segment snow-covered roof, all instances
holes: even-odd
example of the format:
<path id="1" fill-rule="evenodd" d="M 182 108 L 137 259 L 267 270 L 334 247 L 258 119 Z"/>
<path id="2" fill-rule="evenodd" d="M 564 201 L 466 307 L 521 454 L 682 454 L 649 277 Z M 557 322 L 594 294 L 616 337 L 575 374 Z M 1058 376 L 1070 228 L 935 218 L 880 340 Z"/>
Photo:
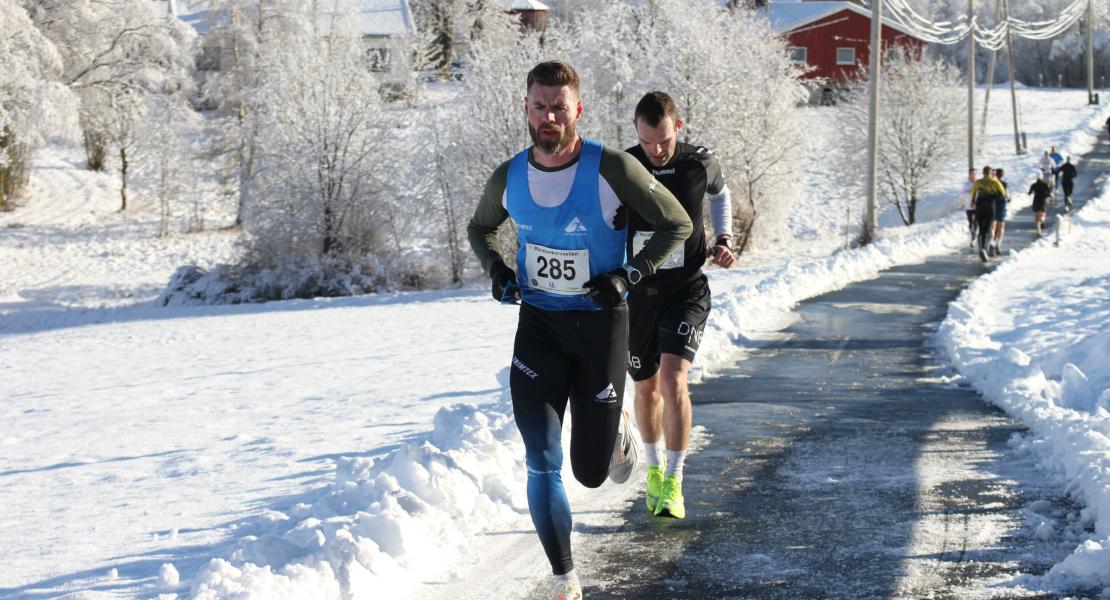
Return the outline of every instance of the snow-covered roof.
<path id="1" fill-rule="evenodd" d="M 793 1 L 771 2 L 769 16 L 771 25 L 774 30 L 780 32 L 786 32 L 794 30 L 846 9 L 871 19 L 871 11 L 854 2 L 842 1 L 805 1 Z M 915 38 L 918 37 L 884 16 L 883 25 Z"/>
<path id="2" fill-rule="evenodd" d="M 350 11 L 354 13 L 355 20 L 354 29 L 364 36 L 375 37 L 400 37 L 415 34 L 416 30 L 408 0 L 347 0 Z M 178 17 L 202 35 L 206 33 L 209 25 L 209 13 L 207 0 L 177 0 Z M 333 11 L 322 11 L 319 17 L 319 23 L 323 28 L 329 27 Z"/>
<path id="3" fill-rule="evenodd" d="M 549 10 L 549 6 L 537 0 L 507 0 L 508 10 L 519 11 L 545 11 Z"/>
<path id="4" fill-rule="evenodd" d="M 364 36 L 379 37 L 401 37 L 414 34 L 415 28 L 410 8 L 407 0 L 347 0 L 350 9 L 354 14 L 356 20 L 355 29 Z M 334 13 L 325 10 L 320 16 L 321 25 L 329 21 Z"/>

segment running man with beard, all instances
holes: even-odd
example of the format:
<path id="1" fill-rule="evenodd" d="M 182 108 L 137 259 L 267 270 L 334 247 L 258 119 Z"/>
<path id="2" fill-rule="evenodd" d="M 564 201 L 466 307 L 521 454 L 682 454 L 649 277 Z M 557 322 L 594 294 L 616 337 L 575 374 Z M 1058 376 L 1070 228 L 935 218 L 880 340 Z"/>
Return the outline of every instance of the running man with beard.
<path id="1" fill-rule="evenodd" d="M 469 243 L 492 280 L 493 298 L 503 302 L 522 302 L 509 375 L 514 417 L 525 444 L 529 511 L 556 579 L 550 599 L 571 600 L 581 597 L 581 587 L 574 569 L 570 544 L 571 512 L 561 477 L 563 457 L 561 429 L 568 402 L 572 416 L 570 462 L 576 480 L 594 489 L 608 478 L 620 484 L 631 475 L 638 451 L 627 415 L 622 410 L 628 331 L 627 291 L 660 267 L 691 233 L 693 227 L 678 201 L 631 156 L 577 135 L 576 123 L 582 114 L 578 75 L 568 63 L 554 61 L 537 64 L 528 75 L 524 109 L 533 145 L 499 166 L 490 177 L 468 229 Z M 626 260 L 626 224 L 634 212 L 655 230 L 641 251 Z M 496 230 L 509 217 L 517 226 L 519 247 L 511 268 L 502 260 Z"/>
<path id="2" fill-rule="evenodd" d="M 735 260 L 731 250 L 732 203 L 717 157 L 709 149 L 677 141 L 684 123 L 671 96 L 657 90 L 642 97 L 635 109 L 633 121 L 640 144 L 627 150 L 676 196 L 693 224 L 693 233 L 655 274 L 648 276 L 629 293 L 630 323 L 628 370 L 636 386 L 635 403 L 637 421 L 644 443 L 647 471 L 646 506 L 653 515 L 684 519 L 685 513 L 682 480 L 692 421 L 692 408 L 686 379 L 697 350 L 712 305 L 708 282 L 701 269 L 707 259 L 727 269 Z M 639 249 L 653 234 L 654 226 L 633 213 L 629 222 L 629 253 Z M 708 198 L 715 236 L 712 246 L 707 244 L 702 212 Z"/>

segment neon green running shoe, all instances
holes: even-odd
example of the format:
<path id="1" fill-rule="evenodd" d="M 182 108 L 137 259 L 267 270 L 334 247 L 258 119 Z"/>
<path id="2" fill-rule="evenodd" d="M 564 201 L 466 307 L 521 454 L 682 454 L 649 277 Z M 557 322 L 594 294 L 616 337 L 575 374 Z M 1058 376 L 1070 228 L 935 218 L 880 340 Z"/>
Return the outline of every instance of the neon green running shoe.
<path id="1" fill-rule="evenodd" d="M 646 494 L 645 496 L 647 508 L 650 513 L 655 514 L 655 510 L 659 499 L 662 493 L 663 483 L 663 466 L 656 465 L 647 467 L 647 477 Z"/>
<path id="2" fill-rule="evenodd" d="M 655 509 L 654 515 L 681 519 L 685 517 L 684 498 L 682 494 L 682 481 L 673 475 L 671 476 L 666 476 L 664 480 L 660 497 Z"/>

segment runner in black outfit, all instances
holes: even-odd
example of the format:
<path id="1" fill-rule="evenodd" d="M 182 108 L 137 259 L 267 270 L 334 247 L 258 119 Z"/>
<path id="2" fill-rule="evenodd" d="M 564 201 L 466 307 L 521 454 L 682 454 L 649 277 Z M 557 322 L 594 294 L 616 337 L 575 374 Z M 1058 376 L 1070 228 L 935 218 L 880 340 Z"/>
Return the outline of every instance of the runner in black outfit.
<path id="1" fill-rule="evenodd" d="M 995 197 L 995 210 L 991 246 L 987 253 L 991 256 L 1000 256 L 1002 253 L 1002 243 L 1005 232 L 1005 227 L 1008 216 L 1008 206 L 1010 199 L 1008 192 L 1008 185 L 1005 180 L 1004 175 L 1004 171 L 1002 168 L 994 169 L 994 177 L 1001 185 L 1004 193 L 999 197 Z"/>
<path id="2" fill-rule="evenodd" d="M 1061 183 L 1064 193 L 1064 209 L 1065 213 L 1069 213 L 1072 206 L 1072 196 L 1074 188 L 1074 181 L 1077 176 L 1077 171 L 1073 163 L 1070 162 L 1070 155 L 1059 169 Z"/>
<path id="3" fill-rule="evenodd" d="M 995 212 L 995 202 L 997 198 L 1005 196 L 1005 190 L 999 181 L 993 177 L 993 169 L 989 166 L 984 166 L 982 171 L 983 176 L 972 185 L 972 202 L 975 209 L 978 229 L 978 252 L 981 260 L 987 261 L 989 256 L 990 238 Z"/>
<path id="4" fill-rule="evenodd" d="M 634 118 L 639 144 L 627 150 L 676 196 L 693 223 L 694 230 L 681 249 L 630 293 L 629 371 L 636 385 L 636 413 L 648 463 L 646 503 L 652 514 L 684 519 L 685 510 L 681 484 L 691 425 L 691 406 L 686 376 L 696 354 L 711 306 L 709 284 L 701 269 L 709 256 L 719 266 L 728 267 L 735 261 L 731 251 L 731 201 L 717 157 L 706 148 L 678 142 L 678 133 L 683 126 L 674 102 L 666 93 L 655 91 L 644 96 L 637 105 Z M 652 233 L 653 225 L 633 214 L 629 220 L 628 254 L 632 255 Z M 714 243 L 707 249 L 702 213 L 708 197 L 716 236 Z M 665 459 L 659 442 L 666 441 Z"/>
<path id="5" fill-rule="evenodd" d="M 1047 205 L 1048 201 L 1052 196 L 1051 189 L 1044 179 L 1044 175 L 1038 172 L 1038 178 L 1031 186 L 1028 193 L 1033 195 L 1032 209 L 1034 213 L 1034 220 L 1036 231 L 1038 235 L 1043 235 L 1043 231 Z"/>

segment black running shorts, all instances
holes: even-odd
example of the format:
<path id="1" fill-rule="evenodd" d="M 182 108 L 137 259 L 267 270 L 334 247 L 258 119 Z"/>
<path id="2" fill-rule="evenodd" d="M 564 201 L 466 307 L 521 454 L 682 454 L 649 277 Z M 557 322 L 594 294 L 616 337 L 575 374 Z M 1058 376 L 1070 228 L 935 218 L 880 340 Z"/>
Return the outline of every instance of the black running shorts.
<path id="1" fill-rule="evenodd" d="M 711 297 L 707 279 L 704 274 L 699 274 L 696 278 L 674 290 L 661 290 L 651 287 L 650 282 L 633 288 L 628 297 L 629 311 L 629 344 L 628 371 L 634 381 L 642 381 L 654 376 L 659 369 L 661 353 L 677 355 L 693 362 L 711 307 Z"/>

